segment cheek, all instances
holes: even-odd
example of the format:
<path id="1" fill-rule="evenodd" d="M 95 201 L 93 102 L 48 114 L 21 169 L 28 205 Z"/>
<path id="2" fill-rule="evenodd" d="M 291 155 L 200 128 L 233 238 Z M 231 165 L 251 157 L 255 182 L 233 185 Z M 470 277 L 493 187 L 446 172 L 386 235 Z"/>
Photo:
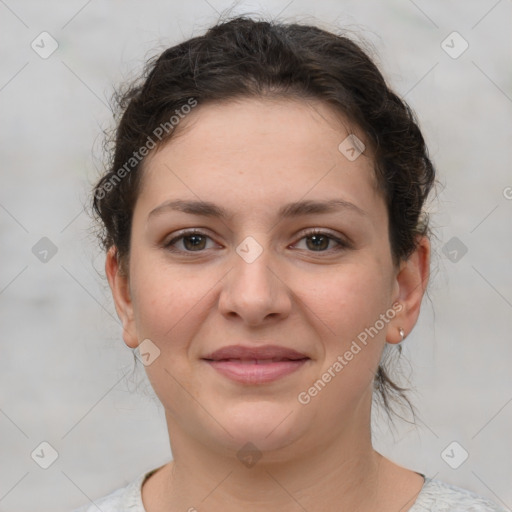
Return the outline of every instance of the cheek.
<path id="1" fill-rule="evenodd" d="M 390 295 L 384 279 L 384 270 L 377 263 L 361 262 L 340 267 L 324 278 L 303 278 L 304 300 L 308 306 L 322 322 L 317 322 L 326 334 L 324 341 L 324 359 L 316 378 L 322 380 L 322 374 L 329 383 L 321 393 L 324 400 L 347 405 L 362 396 L 372 381 L 380 360 L 385 341 L 387 323 L 380 318 L 388 312 Z"/>
<path id="2" fill-rule="evenodd" d="M 326 332 L 338 342 L 349 341 L 370 325 L 374 324 L 380 314 L 385 312 L 389 302 L 389 291 L 386 287 L 383 278 L 383 269 L 374 264 L 372 265 L 361 261 L 357 263 L 334 267 L 327 272 L 315 275 L 304 273 L 297 281 L 300 287 L 297 293 L 308 308 L 324 325 Z"/>
<path id="3" fill-rule="evenodd" d="M 134 308 L 136 327 L 139 340 L 149 339 L 158 347 L 159 355 L 153 362 L 145 367 L 146 374 L 156 394 L 172 416 L 189 408 L 191 396 L 199 400 L 202 391 L 201 382 L 194 378 L 196 368 L 191 364 L 189 350 L 192 341 L 200 330 L 204 320 L 203 315 L 207 308 L 208 292 L 217 280 L 211 271 L 200 276 L 197 270 L 180 268 L 159 264 L 153 260 L 140 258 L 132 275 Z"/>
<path id="4" fill-rule="evenodd" d="M 168 364 L 177 367 L 188 355 L 187 351 L 192 341 L 201 330 L 215 295 L 215 285 L 222 277 L 223 273 L 212 269 L 202 269 L 192 264 L 172 265 L 159 254 L 139 254 L 139 258 L 134 251 L 133 268 L 131 280 L 136 328 L 139 340 L 149 338 L 157 345 Z"/>

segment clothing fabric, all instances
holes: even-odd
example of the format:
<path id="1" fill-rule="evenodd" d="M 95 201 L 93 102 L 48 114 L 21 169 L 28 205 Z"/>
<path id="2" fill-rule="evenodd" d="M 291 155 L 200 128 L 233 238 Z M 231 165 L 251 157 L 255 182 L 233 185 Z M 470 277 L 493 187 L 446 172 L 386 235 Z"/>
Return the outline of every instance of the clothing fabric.
<path id="1" fill-rule="evenodd" d="M 507 512 L 495 503 L 470 491 L 459 488 L 439 480 L 430 478 L 423 475 L 425 482 L 415 502 L 408 512 Z M 104 512 L 146 512 L 142 502 L 141 491 L 144 480 L 153 474 L 157 469 L 142 474 L 126 486 L 118 489 L 98 500 L 73 511 L 74 512 L 96 512 L 100 510 Z"/>

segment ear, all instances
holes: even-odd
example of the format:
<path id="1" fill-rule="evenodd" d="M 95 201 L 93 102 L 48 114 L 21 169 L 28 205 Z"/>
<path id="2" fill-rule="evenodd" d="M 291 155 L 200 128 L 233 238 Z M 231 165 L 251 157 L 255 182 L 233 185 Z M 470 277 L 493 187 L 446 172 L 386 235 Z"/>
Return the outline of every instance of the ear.
<path id="1" fill-rule="evenodd" d="M 139 344 L 136 334 L 133 305 L 132 302 L 128 276 L 121 267 L 118 255 L 117 249 L 114 245 L 108 251 L 106 256 L 105 269 L 106 274 L 113 297 L 116 310 L 123 326 L 123 338 L 127 346 L 131 348 L 136 348 Z"/>
<path id="2" fill-rule="evenodd" d="M 430 270 L 430 257 L 431 251 L 429 239 L 425 236 L 419 236 L 417 240 L 417 247 L 407 260 L 401 262 L 399 269 L 396 276 L 395 286 L 396 290 L 394 303 L 398 303 L 402 306 L 388 326 L 388 331 L 386 341 L 392 344 L 396 344 L 401 342 L 400 327 L 404 332 L 404 336 L 407 336 L 412 330 L 417 321 L 420 311 L 421 302 L 428 283 Z"/>

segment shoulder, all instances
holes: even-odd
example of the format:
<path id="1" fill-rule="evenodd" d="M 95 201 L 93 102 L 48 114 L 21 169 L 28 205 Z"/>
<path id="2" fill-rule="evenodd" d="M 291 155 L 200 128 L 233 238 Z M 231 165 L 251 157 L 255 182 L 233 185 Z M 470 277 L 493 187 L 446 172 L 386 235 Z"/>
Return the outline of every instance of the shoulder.
<path id="1" fill-rule="evenodd" d="M 426 477 L 424 485 L 413 506 L 409 512 L 506 512 L 503 508 L 491 501 L 472 492 L 435 479 Z"/>
<path id="2" fill-rule="evenodd" d="M 107 495 L 79 508 L 72 512 L 96 512 L 100 510 L 103 512 L 145 512 L 142 500 L 141 493 L 142 483 L 152 472 L 140 474 L 134 481 L 123 487 L 116 489 Z"/>

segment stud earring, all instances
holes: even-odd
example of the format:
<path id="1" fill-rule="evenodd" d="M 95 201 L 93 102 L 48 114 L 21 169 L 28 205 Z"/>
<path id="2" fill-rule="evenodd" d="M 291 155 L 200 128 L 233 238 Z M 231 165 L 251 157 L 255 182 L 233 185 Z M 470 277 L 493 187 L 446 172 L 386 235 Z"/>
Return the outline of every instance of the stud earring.
<path id="1" fill-rule="evenodd" d="M 401 341 L 403 341 L 405 337 L 405 334 L 403 328 L 400 327 L 399 329 L 399 333 L 401 337 Z"/>

